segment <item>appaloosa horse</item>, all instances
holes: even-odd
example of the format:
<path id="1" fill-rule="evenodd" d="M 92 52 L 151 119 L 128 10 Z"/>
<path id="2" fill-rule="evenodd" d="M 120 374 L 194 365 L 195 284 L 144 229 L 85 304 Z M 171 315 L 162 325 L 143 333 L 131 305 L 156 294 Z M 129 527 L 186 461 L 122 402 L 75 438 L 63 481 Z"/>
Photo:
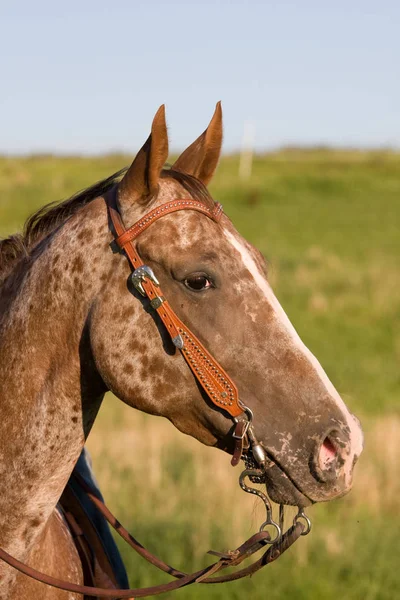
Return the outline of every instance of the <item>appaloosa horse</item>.
<path id="1" fill-rule="evenodd" d="M 269 495 L 276 502 L 301 506 L 342 496 L 350 489 L 354 464 L 362 449 L 362 433 L 358 422 L 349 412 L 316 358 L 303 344 L 269 286 L 265 263 L 259 252 L 243 239 L 206 190 L 217 165 L 222 141 L 222 115 L 219 103 L 208 128 L 178 159 L 170 170 L 164 168 L 169 150 L 163 106 L 156 114 L 150 136 L 120 182 L 117 174 L 59 205 L 42 209 L 28 221 L 23 234 L 3 240 L 0 247 L 0 450 L 1 454 L 0 547 L 19 560 L 49 574 L 74 583 L 83 583 L 81 563 L 66 522 L 56 507 L 82 449 L 107 389 L 135 409 L 168 418 L 178 429 L 205 444 L 221 448 L 240 457 L 243 451 L 263 470 Z M 78 594 L 51 588 L 21 574 L 0 561 L 0 597 L 7 600 L 80 598 Z M 136 229 L 124 229 L 139 220 Z M 236 432 L 236 448 L 231 434 Z"/>

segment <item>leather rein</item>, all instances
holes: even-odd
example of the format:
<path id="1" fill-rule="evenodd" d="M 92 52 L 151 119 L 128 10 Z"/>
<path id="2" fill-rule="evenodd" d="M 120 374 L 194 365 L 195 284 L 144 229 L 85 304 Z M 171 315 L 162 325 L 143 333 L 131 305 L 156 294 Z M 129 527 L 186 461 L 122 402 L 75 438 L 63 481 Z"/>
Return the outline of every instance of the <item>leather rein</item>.
<path id="1" fill-rule="evenodd" d="M 243 490 L 261 498 L 266 508 L 266 519 L 259 531 L 234 550 L 224 553 L 208 551 L 220 559 L 211 565 L 196 572 L 188 574 L 172 567 L 151 553 L 124 528 L 105 505 L 92 491 L 77 473 L 73 474 L 91 501 L 117 533 L 140 555 L 156 567 L 174 577 L 175 581 L 146 588 L 132 589 L 108 589 L 75 584 L 55 578 L 40 572 L 16 559 L 0 548 L 0 559 L 31 578 L 54 587 L 79 594 L 101 598 L 136 598 L 154 595 L 174 590 L 195 583 L 224 583 L 251 575 L 275 560 L 293 544 L 300 536 L 309 534 L 311 522 L 300 507 L 293 521 L 293 525 L 283 534 L 283 506 L 280 507 L 279 525 L 273 520 L 271 504 L 267 496 L 257 489 L 247 485 L 244 480 L 248 478 L 254 483 L 263 482 L 265 470 L 270 465 L 263 446 L 257 440 L 252 426 L 253 412 L 241 402 L 236 385 L 218 362 L 207 350 L 200 341 L 178 317 L 164 296 L 153 270 L 143 263 L 133 241 L 153 223 L 164 216 L 182 210 L 195 210 L 219 224 L 223 212 L 221 204 L 217 203 L 210 209 L 204 203 L 191 199 L 180 199 L 162 204 L 146 214 L 130 228 L 125 229 L 117 204 L 115 189 L 106 200 L 108 211 L 115 233 L 113 245 L 128 258 L 133 270 L 129 277 L 131 284 L 140 294 L 148 299 L 152 308 L 156 311 L 170 336 L 173 344 L 179 350 L 200 386 L 213 404 L 234 419 L 233 431 L 234 449 L 231 465 L 236 466 L 242 457 L 249 468 L 240 474 L 239 483 Z M 267 545 L 267 549 L 259 559 L 249 566 L 227 575 L 212 576 L 218 572 L 237 565 Z M 271 527 L 276 531 L 272 538 L 266 527 Z"/>

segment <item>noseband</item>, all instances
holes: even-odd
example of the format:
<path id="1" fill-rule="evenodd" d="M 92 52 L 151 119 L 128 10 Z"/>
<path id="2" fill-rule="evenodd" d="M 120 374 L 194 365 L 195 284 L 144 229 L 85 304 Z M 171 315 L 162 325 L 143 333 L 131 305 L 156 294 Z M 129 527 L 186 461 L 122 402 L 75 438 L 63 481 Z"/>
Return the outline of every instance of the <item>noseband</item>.
<path id="1" fill-rule="evenodd" d="M 116 187 L 107 199 L 108 212 L 114 229 L 114 247 L 125 253 L 133 269 L 129 277 L 131 284 L 143 296 L 148 298 L 151 307 L 156 311 L 170 336 L 173 344 L 181 353 L 203 391 L 217 408 L 227 413 L 234 422 L 232 437 L 234 441 L 234 450 L 231 464 L 235 467 L 243 456 L 247 467 L 240 476 L 239 483 L 244 491 L 258 496 L 264 503 L 266 510 L 266 519 L 258 531 L 235 550 L 224 553 L 209 551 L 220 559 L 210 566 L 191 574 L 187 574 L 165 563 L 147 550 L 121 525 L 104 504 L 88 487 L 78 474 L 74 474 L 86 492 L 88 497 L 119 535 L 139 554 L 152 564 L 175 578 L 174 582 L 146 588 L 123 590 L 92 587 L 75 584 L 57 579 L 40 572 L 16 559 L 0 548 L 0 559 L 28 576 L 48 585 L 68 591 L 100 598 L 118 598 L 144 597 L 178 589 L 193 583 L 223 583 L 249 576 L 276 559 L 292 545 L 300 536 L 309 534 L 311 522 L 300 507 L 293 521 L 293 525 L 283 534 L 284 512 L 281 504 L 279 515 L 279 524 L 273 520 L 271 504 L 267 496 L 259 490 L 246 484 L 246 478 L 255 483 L 264 482 L 265 472 L 270 462 L 263 447 L 256 438 L 252 424 L 253 413 L 239 398 L 238 390 L 234 382 L 218 362 L 174 312 L 161 290 L 160 285 L 152 269 L 143 263 L 133 243 L 138 236 L 157 220 L 169 214 L 184 210 L 194 210 L 219 223 L 223 213 L 221 204 L 215 203 L 212 209 L 201 202 L 191 199 L 180 199 L 160 205 L 145 215 L 130 228 L 125 229 L 117 204 Z M 251 565 L 233 573 L 215 577 L 216 573 L 230 567 L 236 566 L 265 546 L 269 546 L 261 557 Z M 270 526 L 276 531 L 273 537 L 267 530 Z"/>

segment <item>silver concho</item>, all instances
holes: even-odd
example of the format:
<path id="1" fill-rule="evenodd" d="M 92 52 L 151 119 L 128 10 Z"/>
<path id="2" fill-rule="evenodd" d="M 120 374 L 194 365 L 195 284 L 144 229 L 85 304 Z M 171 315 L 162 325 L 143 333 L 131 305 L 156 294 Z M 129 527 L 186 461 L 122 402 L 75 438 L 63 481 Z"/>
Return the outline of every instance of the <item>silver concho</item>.
<path id="1" fill-rule="evenodd" d="M 159 286 L 159 282 L 156 277 L 152 269 L 146 265 L 142 265 L 136 269 L 132 272 L 129 278 L 131 282 L 134 287 L 142 296 L 146 296 L 146 294 L 142 284 L 148 278 L 154 285 Z"/>

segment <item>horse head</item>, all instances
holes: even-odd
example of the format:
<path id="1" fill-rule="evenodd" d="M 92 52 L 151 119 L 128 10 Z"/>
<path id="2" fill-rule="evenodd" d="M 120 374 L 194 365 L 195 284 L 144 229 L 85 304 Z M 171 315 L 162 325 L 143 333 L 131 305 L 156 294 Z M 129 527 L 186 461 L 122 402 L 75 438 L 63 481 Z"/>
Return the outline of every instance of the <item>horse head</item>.
<path id="1" fill-rule="evenodd" d="M 271 289 L 266 262 L 260 253 L 240 235 L 227 216 L 214 220 L 195 210 L 184 210 L 165 215 L 144 229 L 134 243 L 141 258 L 157 279 L 172 309 L 216 359 L 237 387 L 240 401 L 253 414 L 252 429 L 265 454 L 265 479 L 270 497 L 277 502 L 301 506 L 342 496 L 351 488 L 353 467 L 362 450 L 363 440 L 359 422 L 349 411 L 318 361 L 303 343 Z M 180 430 L 206 444 L 233 452 L 232 433 L 236 422 L 223 406 L 216 406 L 196 379 L 150 304 L 129 283 L 131 268 L 123 253 L 115 252 L 107 278 L 97 296 L 90 313 L 90 340 L 96 367 L 107 387 L 124 402 L 145 412 L 166 417 Z M 168 156 L 168 139 L 163 106 L 156 114 L 150 135 L 116 189 L 116 201 L 123 223 L 128 227 L 154 209 L 171 201 L 190 200 L 202 203 L 211 210 L 215 203 L 206 189 L 217 166 L 222 144 L 222 107 L 218 104 L 207 130 L 176 160 L 171 169 L 163 168 Z"/>

